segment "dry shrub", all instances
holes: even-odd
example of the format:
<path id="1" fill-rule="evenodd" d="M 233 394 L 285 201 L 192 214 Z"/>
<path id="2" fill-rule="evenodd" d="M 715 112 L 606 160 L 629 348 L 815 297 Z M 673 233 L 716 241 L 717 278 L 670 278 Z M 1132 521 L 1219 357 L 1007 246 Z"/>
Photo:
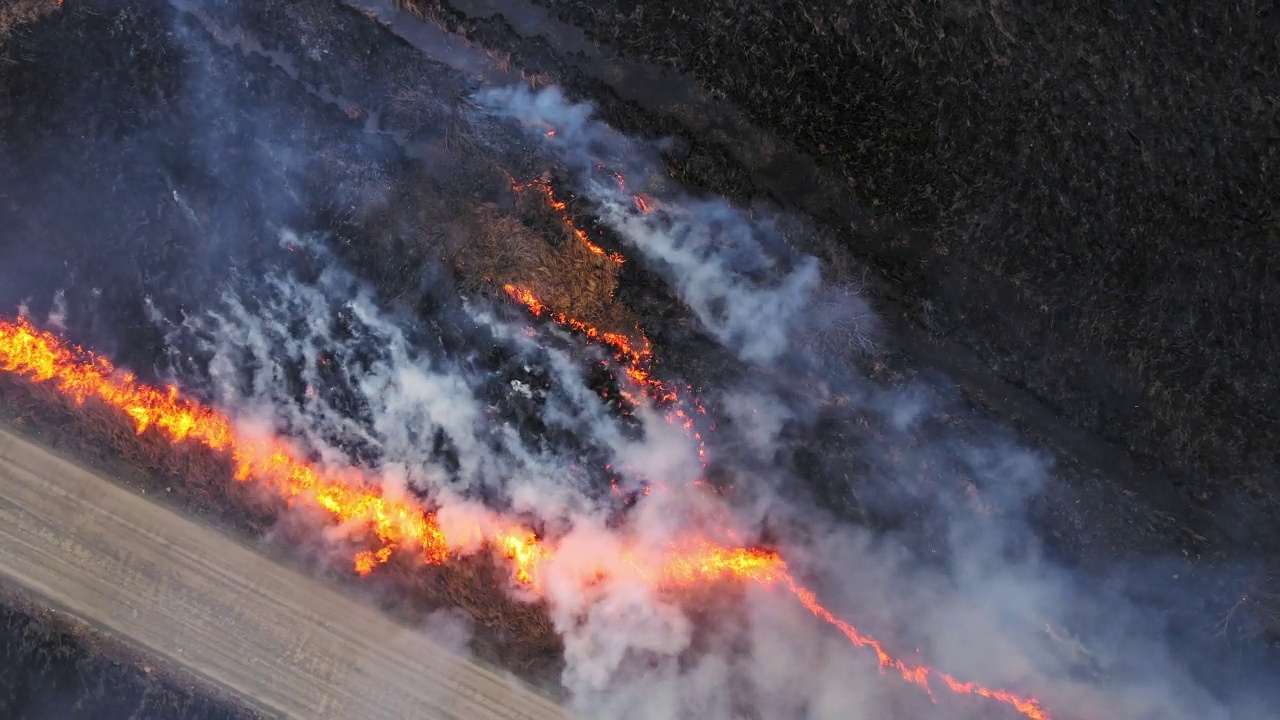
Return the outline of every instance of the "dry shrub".
<path id="1" fill-rule="evenodd" d="M 22 25 L 33 22 L 58 9 L 61 4 L 58 0 L 0 0 L 0 41 L 8 36 L 13 30 Z"/>

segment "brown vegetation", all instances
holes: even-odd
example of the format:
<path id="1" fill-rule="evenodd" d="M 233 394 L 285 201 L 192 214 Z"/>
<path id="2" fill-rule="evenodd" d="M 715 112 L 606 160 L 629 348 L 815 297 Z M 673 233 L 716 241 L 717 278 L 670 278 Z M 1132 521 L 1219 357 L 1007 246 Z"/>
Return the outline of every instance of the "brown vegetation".
<path id="1" fill-rule="evenodd" d="M 479 277 L 500 287 L 511 284 L 528 290 L 553 312 L 562 313 L 606 332 L 630 333 L 638 326 L 638 320 L 614 298 L 618 283 L 618 266 L 606 256 L 594 253 L 578 238 L 561 238 L 559 243 L 552 243 L 516 218 L 499 212 L 495 207 L 487 205 L 476 209 L 476 227 L 465 250 L 455 256 L 456 267 L 465 274 Z M 521 205 L 537 213 L 541 197 L 531 194 L 521 196 Z"/>
<path id="2" fill-rule="evenodd" d="M 603 332 L 634 336 L 641 320 L 616 298 L 621 264 L 607 254 L 592 250 L 568 223 L 574 221 L 574 202 L 570 200 L 562 211 L 553 208 L 541 186 L 515 190 L 508 170 L 537 172 L 535 163 L 487 156 L 470 138 L 465 125 L 457 125 L 430 149 L 432 165 L 448 168 L 448 178 L 435 177 L 429 169 L 416 171 L 398 185 L 388 203 L 368 216 L 364 234 L 405 267 L 417 267 L 422 255 L 435 254 L 451 269 L 464 290 L 499 295 L 508 284 L 530 291 L 550 312 L 566 315 Z M 403 94 L 401 111 L 412 124 L 414 102 Z M 394 295 L 403 279 L 388 277 L 379 285 Z M 557 201 L 561 200 L 562 188 L 555 188 Z"/>
<path id="3" fill-rule="evenodd" d="M 1000 380 L 1024 389 L 1048 408 L 1131 455 L 1150 475 L 1170 478 L 1159 492 L 1201 509 L 1249 505 L 1273 516 L 1280 504 L 1276 482 L 1277 392 L 1270 359 L 1280 352 L 1276 289 L 1275 202 L 1266 170 L 1276 163 L 1277 13 L 1248 6 L 1169 7 L 1153 14 L 1130 2 L 1101 15 L 1079 7 L 1016 7 L 969 1 L 945 6 L 922 2 L 809 3 L 744 0 L 696 4 L 670 1 L 534 0 L 596 42 L 602 56 L 630 58 L 694 75 L 708 96 L 729 99 L 754 123 L 817 162 L 819 185 L 838 187 L 843 206 L 816 190 L 783 203 L 825 220 L 841 242 L 815 251 L 839 278 L 839 259 L 854 254 L 874 271 L 868 289 L 917 328 L 974 355 Z M 398 4 L 480 44 L 506 51 L 516 64 L 543 73 L 597 103 L 603 116 L 626 130 L 689 136 L 677 112 L 630 103 L 543 37 L 520 37 L 501 16 L 470 15 L 449 0 L 397 0 Z M 742 199 L 779 196 L 778 181 L 738 162 L 740 139 L 694 135 L 686 156 L 668 159 L 679 179 Z"/>
<path id="4" fill-rule="evenodd" d="M 52 13 L 61 6 L 61 0 L 3 0 L 0 4 L 0 40 L 22 25 L 33 22 L 48 14 Z"/>

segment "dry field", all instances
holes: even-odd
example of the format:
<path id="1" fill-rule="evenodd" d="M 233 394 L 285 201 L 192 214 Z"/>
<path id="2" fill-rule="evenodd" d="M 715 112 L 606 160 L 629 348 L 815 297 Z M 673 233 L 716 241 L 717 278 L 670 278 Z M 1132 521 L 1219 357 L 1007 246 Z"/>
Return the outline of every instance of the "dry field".
<path id="1" fill-rule="evenodd" d="M 0 550 L 0 575 L 110 635 L 243 699 L 248 705 L 268 715 L 304 718 L 526 718 L 533 720 L 567 717 L 558 706 L 512 679 L 454 655 L 419 632 L 400 626 L 376 610 L 315 580 L 274 563 L 219 532 L 181 516 L 6 431 L 0 429 Z"/>

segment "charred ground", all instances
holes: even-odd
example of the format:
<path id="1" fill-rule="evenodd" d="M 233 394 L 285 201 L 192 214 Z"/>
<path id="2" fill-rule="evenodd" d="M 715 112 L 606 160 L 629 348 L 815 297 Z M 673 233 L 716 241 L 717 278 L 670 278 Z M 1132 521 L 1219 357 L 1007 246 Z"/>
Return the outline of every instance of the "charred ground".
<path id="1" fill-rule="evenodd" d="M 600 103 L 611 121 L 644 132 L 687 139 L 670 166 L 682 179 L 742 198 L 767 196 L 830 223 L 843 250 L 822 252 L 829 264 L 846 251 L 884 280 L 871 289 L 927 337 L 967 348 L 1005 380 L 1129 455 L 1191 505 L 1212 510 L 1244 504 L 1276 510 L 1277 389 L 1269 365 L 1280 352 L 1277 324 L 1277 224 L 1269 181 L 1277 165 L 1277 14 L 1259 4 L 1144 12 L 1136 5 L 1034 9 L 973 2 L 939 8 L 932 3 L 711 3 L 538 1 L 566 24 L 523 35 L 537 11 L 522 3 L 410 0 L 401 4 L 489 46 L 504 48 L 522 66 L 544 73 Z M 754 123 L 817 163 L 807 186 L 785 188 L 741 160 L 748 153 L 731 133 L 692 132 L 679 101 L 660 108 L 641 107 L 589 66 L 592 56 L 609 56 L 618 69 L 631 59 L 696 77 L 709 96 L 728 99 Z M 592 40 L 579 52 L 575 27 Z"/>
<path id="2" fill-rule="evenodd" d="M 103 718 L 190 718 L 194 720 L 250 720 L 258 716 L 223 698 L 213 699 L 208 687 L 196 687 L 183 678 L 156 668 L 130 651 L 103 642 L 93 630 L 6 589 L 0 609 L 0 667 L 4 667 L 0 691 L 0 713 L 16 720 L 42 720 L 49 718 L 96 720 Z"/>
<path id="3" fill-rule="evenodd" d="M 688 112 L 648 110 L 574 64 L 587 60 L 515 31 L 512 21 L 439 3 L 414 3 L 437 23 L 503 53 L 511 65 L 595 99 L 609 120 L 628 130 L 683 139 L 665 160 L 677 180 L 738 198 L 771 197 L 827 223 L 819 253 L 831 268 L 874 271 L 869 287 L 925 334 L 960 342 L 1016 384 L 1179 479 L 1182 514 L 1133 495 L 1120 480 L 1064 457 L 1057 475 L 1067 481 L 1037 501 L 1041 531 L 1066 559 L 1099 573 L 1130 598 L 1164 598 L 1168 576 L 1180 573 L 1194 589 L 1168 617 L 1192 648 L 1232 647 L 1238 664 L 1256 659 L 1278 618 L 1264 599 L 1276 583 L 1238 543 L 1195 509 L 1245 503 L 1243 518 L 1273 518 L 1261 505 L 1274 427 L 1264 359 L 1276 348 L 1269 248 L 1275 225 L 1259 179 L 1277 146 L 1265 143 L 1266 95 L 1186 111 L 1186 88 L 1152 69 L 1176 45 L 1142 44 L 1136 75 L 1120 77 L 1121 19 L 1023 22 L 987 10 L 938 19 L 920 9 L 916 21 L 864 4 L 868 17 L 809 20 L 794 7 L 716 5 L 702 15 L 641 2 L 614 14 L 609 4 L 556 3 L 556 8 L 598 38 L 643 58 L 691 70 L 713 91 L 751 109 L 752 119 L 817 159 L 814 184 L 793 187 L 747 163 L 733 138 L 681 120 Z M 383 298 L 438 318 L 454 294 L 493 291 L 451 258 L 458 241 L 497 223 L 517 223 L 554 253 L 559 232 L 509 191 L 509 183 L 546 169 L 536 152 L 485 158 L 451 114 L 414 98 L 450 98 L 460 112 L 471 84 L 339 3 L 303 0 L 208 8 L 206 18 L 223 29 L 248 28 L 261 43 L 294 59 L 289 73 L 265 54 L 245 52 L 160 1 L 122 11 L 111 3 L 77 2 L 5 43 L 7 108 L 0 113 L 6 153 L 0 219 L 22 239 L 41 238 L 42 252 L 9 251 L 4 302 L 16 302 L 70 276 L 68 303 L 96 309 L 73 334 L 147 376 L 167 365 L 163 339 L 140 311 L 145 300 L 197 311 L 231 274 L 260 272 L 286 264 L 271 229 L 285 225 L 328 232 L 334 250 L 376 285 Z M 219 458 L 186 456 L 137 438 L 123 424 L 8 382 L 0 393 L 11 413 L 40 426 L 46 438 L 81 438 L 77 455 L 125 458 L 148 469 L 141 485 L 254 536 L 270 523 L 222 482 L 227 469 Z M 441 605 L 463 605 L 478 619 L 480 655 L 547 680 L 556 677 L 556 640 L 535 609 L 495 606 L 488 569 L 479 566 L 426 579 L 401 567 L 388 579 L 409 618 Z M 859 462 L 857 443 L 885 440 L 865 419 L 830 406 L 790 459 L 830 510 L 886 528 L 928 527 L 928 520 L 901 514 L 903 496 L 980 493 L 982 488 L 936 487 L 937 468 L 901 467 L 917 483 L 853 501 L 841 479 Z M 670 371 L 695 383 L 726 367 L 662 286 L 630 263 L 617 279 L 617 297 L 651 334 Z M 174 54 L 170 28 L 184 26 L 210 48 L 211 65 L 195 68 Z M 181 101 L 202 80 L 241 89 L 217 108 Z M 281 167 L 262 168 L 244 147 L 262 137 L 282 140 Z M 395 188 L 375 213 L 351 211 L 358 188 Z M 191 128 L 206 128 L 229 153 L 208 164 Z M 191 248 L 244 259 L 231 269 L 188 257 Z M 394 131 L 410 132 L 427 163 L 406 161 Z M 900 381 L 912 362 L 888 357 L 879 371 L 886 382 Z M 1232 65 L 1201 73 L 1229 95 Z M 1128 566 L 1152 554 L 1171 558 L 1140 574 Z M 292 193 L 317 201 L 305 209 L 277 200 Z M 1059 56 L 1077 58 L 1076 71 L 1048 69 Z M 438 261 L 452 271 L 424 277 L 418 271 Z M 1055 27 L 1062 35 L 1041 39 L 1032 28 Z M 832 57 L 849 57 L 839 73 L 828 73 Z M 1222 322 L 1237 302 L 1242 321 Z M 1119 82 L 1154 90 L 1114 91 Z M 1032 436 L 1053 430 L 1028 422 Z M 96 247 L 82 252 L 89 228 Z"/>

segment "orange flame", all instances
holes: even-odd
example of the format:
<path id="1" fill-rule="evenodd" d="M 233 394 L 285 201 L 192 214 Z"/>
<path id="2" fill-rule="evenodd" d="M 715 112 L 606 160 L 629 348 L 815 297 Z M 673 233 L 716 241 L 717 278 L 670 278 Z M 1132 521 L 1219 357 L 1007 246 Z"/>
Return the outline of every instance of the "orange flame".
<path id="1" fill-rule="evenodd" d="M 560 217 L 563 224 L 588 250 L 594 254 L 607 257 L 616 264 L 624 264 L 625 258 L 617 252 L 609 253 L 591 241 L 585 231 L 578 227 L 568 212 L 567 204 L 557 198 L 549 181 L 540 178 L 536 178 L 522 183 L 511 180 L 512 189 L 517 192 L 523 192 L 531 187 L 539 189 L 546 197 L 549 205 Z"/>
<path id="2" fill-rule="evenodd" d="M 1038 699 L 1019 696 L 1010 692 L 991 689 L 974 682 L 963 682 L 951 675 L 923 665 L 914 665 L 890 655 L 879 641 L 862 634 L 857 628 L 840 619 L 820 604 L 814 592 L 802 586 L 788 574 L 784 573 L 779 577 L 785 585 L 812 614 L 840 630 L 852 644 L 861 648 L 869 648 L 876 654 L 882 671 L 896 671 L 905 680 L 920 687 L 933 699 L 933 688 L 929 681 L 935 678 L 955 694 L 975 695 L 999 702 L 1012 707 L 1029 720 L 1050 720 L 1050 716 Z"/>
<path id="3" fill-rule="evenodd" d="M 679 402 L 679 395 L 673 387 L 655 377 L 650 370 L 654 357 L 650 341 L 640 332 L 638 345 L 624 334 L 603 332 L 587 323 L 559 312 L 551 312 L 536 296 L 531 290 L 511 284 L 504 284 L 504 290 L 510 297 L 526 307 L 535 316 L 547 316 L 560 325 L 583 334 L 590 340 L 602 343 L 611 348 L 615 360 L 622 366 L 624 375 L 649 399 L 657 403 L 671 405 Z M 699 458 L 705 468 L 707 464 L 707 450 L 700 431 L 695 429 L 692 417 L 684 408 L 677 406 L 667 411 L 664 416 L 668 423 L 680 425 L 697 443 Z M 622 395 L 634 405 L 640 405 L 639 400 L 632 394 L 622 389 Z M 706 413 L 696 399 L 693 404 L 698 413 Z"/>
<path id="4" fill-rule="evenodd" d="M 583 334 L 590 340 L 602 343 L 612 349 L 616 361 L 625 367 L 625 375 L 655 400 L 675 401 L 676 393 L 651 374 L 647 368 L 653 362 L 653 354 L 650 342 L 643 334 L 639 334 L 639 344 L 635 343 L 625 334 L 602 331 L 587 323 L 559 312 L 551 312 L 536 296 L 531 290 L 511 284 L 504 284 L 504 290 L 510 297 L 526 307 L 535 316 L 548 316 L 557 324 Z"/>
<path id="5" fill-rule="evenodd" d="M 79 403 L 93 397 L 127 414 L 134 421 L 138 434 L 153 428 L 173 442 L 193 442 L 231 455 L 237 481 L 256 481 L 292 505 L 326 510 L 337 523 L 371 530 L 383 544 L 376 550 L 364 550 L 354 554 L 354 571 L 363 576 L 389 561 L 395 551 L 413 552 L 419 562 L 438 565 L 453 557 L 474 538 L 447 537 L 434 514 L 412 499 L 389 498 L 355 471 L 337 472 L 313 467 L 283 441 L 239 433 L 227 417 L 180 394 L 174 385 L 163 390 L 140 383 L 131 373 L 118 371 L 109 361 L 63 343 L 52 334 L 35 329 L 24 317 L 14 322 L 0 320 L 0 369 L 41 382 L 49 382 Z M 1039 700 L 959 680 L 952 675 L 894 658 L 878 640 L 865 635 L 821 605 L 815 593 L 798 583 L 778 553 L 757 548 L 725 547 L 704 540 L 673 548 L 661 560 L 658 573 L 646 575 L 655 585 L 679 589 L 703 582 L 754 582 L 766 587 L 785 586 L 811 614 L 840 630 L 853 645 L 874 651 L 883 672 L 892 670 L 933 697 L 932 679 L 955 694 L 979 696 L 1012 707 L 1029 720 L 1051 720 Z M 477 535 L 511 562 L 514 581 L 537 592 L 541 589 L 541 565 L 554 557 L 552 549 L 528 528 L 496 517 L 487 531 L 476 528 Z"/>
<path id="6" fill-rule="evenodd" d="M 412 500 L 387 498 L 377 489 L 367 486 L 357 473 L 321 470 L 311 465 L 286 443 L 275 439 L 252 437 L 237 431 L 226 417 L 192 400 L 180 396 L 175 386 L 162 390 L 139 383 L 131 373 L 117 371 L 109 361 L 61 344 L 53 335 L 35 329 L 23 318 L 15 323 L 0 321 L 0 368 L 26 376 L 38 382 L 50 381 L 80 404 L 92 396 L 130 416 L 139 434 L 152 427 L 174 442 L 191 441 L 231 456 L 237 481 L 253 480 L 267 487 L 288 504 L 326 509 L 339 524 L 370 528 L 384 546 L 379 552 L 359 556 L 357 570 L 389 559 L 392 547 L 415 551 L 424 563 L 439 564 L 450 556 L 450 545 L 433 516 Z"/>
<path id="7" fill-rule="evenodd" d="M 636 208 L 642 213 L 648 213 L 654 208 L 654 201 L 641 193 L 637 193 L 633 195 L 633 200 Z M 627 183 L 623 173 L 613 170 L 609 171 L 614 177 L 619 191 L 623 193 L 627 192 Z M 603 165 L 597 167 L 603 170 Z"/>
<path id="8" fill-rule="evenodd" d="M 854 646 L 870 649 L 876 656 L 882 672 L 893 671 L 900 675 L 904 680 L 921 688 L 933 699 L 935 690 L 930 680 L 935 680 L 955 694 L 983 697 L 1012 707 L 1029 720 L 1050 720 L 1050 716 L 1038 699 L 1024 697 L 1005 691 L 991 689 L 974 682 L 966 682 L 927 666 L 913 664 L 892 656 L 878 640 L 865 635 L 852 625 L 838 618 L 818 601 L 816 593 L 800 584 L 791 573 L 786 563 L 777 553 L 757 548 L 726 548 L 703 542 L 692 548 L 674 553 L 665 560 L 661 577 L 663 583 L 679 587 L 701 583 L 727 580 L 756 582 L 767 587 L 784 586 L 813 615 L 838 629 Z"/>

